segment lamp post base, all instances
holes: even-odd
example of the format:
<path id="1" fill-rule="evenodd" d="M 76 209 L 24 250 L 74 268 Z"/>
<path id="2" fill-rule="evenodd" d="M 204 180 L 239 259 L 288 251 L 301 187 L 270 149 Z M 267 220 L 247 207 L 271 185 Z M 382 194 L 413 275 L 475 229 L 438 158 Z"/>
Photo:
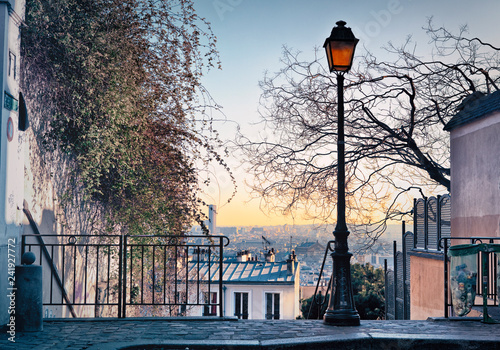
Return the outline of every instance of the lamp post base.
<path id="1" fill-rule="evenodd" d="M 323 318 L 325 324 L 340 326 L 360 326 L 360 317 L 355 307 L 351 279 L 350 261 L 352 254 L 347 252 L 339 252 L 335 251 L 331 254 L 333 261 L 332 288 L 332 292 L 330 296 L 329 305 Z"/>
<path id="2" fill-rule="evenodd" d="M 360 326 L 360 319 L 359 315 L 356 310 L 352 311 L 353 310 L 327 310 L 323 318 L 325 324 L 336 326 Z"/>

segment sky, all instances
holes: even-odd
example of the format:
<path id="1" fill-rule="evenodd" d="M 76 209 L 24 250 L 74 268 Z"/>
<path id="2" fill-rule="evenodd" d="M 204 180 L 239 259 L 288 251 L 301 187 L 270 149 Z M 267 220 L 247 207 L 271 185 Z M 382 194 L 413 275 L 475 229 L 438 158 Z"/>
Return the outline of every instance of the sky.
<path id="1" fill-rule="evenodd" d="M 195 0 L 195 8 L 199 16 L 203 17 L 211 23 L 212 29 L 217 38 L 217 45 L 223 69 L 212 69 L 202 80 L 203 85 L 221 107 L 227 121 L 215 124 L 223 140 L 234 140 L 237 125 L 250 136 L 259 129 L 255 124 L 259 121 L 258 106 L 261 92 L 258 85 L 265 72 L 273 73 L 281 69 L 280 60 L 284 45 L 302 53 L 302 59 L 312 57 L 315 47 L 321 47 L 337 21 L 344 20 L 360 41 L 356 50 L 360 54 L 365 48 L 383 56 L 381 48 L 390 41 L 396 44 L 404 42 L 409 34 L 423 51 L 428 41 L 422 28 L 432 15 L 434 24 L 455 32 L 463 25 L 467 25 L 470 35 L 500 46 L 500 1 L 496 0 L 395 0 L 351 0 L 347 1 L 327 0 Z M 259 199 L 252 199 L 244 182 L 252 182 L 238 160 L 230 158 L 226 160 L 232 168 L 238 184 L 238 193 L 230 203 L 226 203 L 232 191 L 230 179 L 224 172 L 214 171 L 215 180 L 208 190 L 208 202 L 217 205 L 217 226 L 265 226 L 291 224 L 307 224 L 297 212 L 292 218 L 263 213 L 259 208 Z"/>

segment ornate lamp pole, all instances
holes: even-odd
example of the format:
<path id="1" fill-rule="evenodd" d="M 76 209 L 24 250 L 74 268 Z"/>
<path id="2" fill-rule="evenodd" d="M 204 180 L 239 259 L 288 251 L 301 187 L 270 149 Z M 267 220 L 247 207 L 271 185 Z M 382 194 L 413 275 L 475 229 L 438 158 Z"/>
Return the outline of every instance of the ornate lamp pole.
<path id="1" fill-rule="evenodd" d="M 344 75 L 351 67 L 356 45 L 359 40 L 355 38 L 350 28 L 345 27 L 346 21 L 337 21 L 337 26 L 332 29 L 330 37 L 326 39 L 324 46 L 327 56 L 330 72 L 334 72 L 337 76 L 338 102 L 338 132 L 337 149 L 338 153 L 337 196 L 337 223 L 333 233 L 335 237 L 335 249 L 331 255 L 333 260 L 332 289 L 330 296 L 329 305 L 324 316 L 324 323 L 332 325 L 345 326 L 355 326 L 360 325 L 360 318 L 354 303 L 351 279 L 350 259 L 352 255 L 348 250 L 348 231 L 345 218 L 345 156 L 344 127 L 344 103 L 343 99 L 344 81 Z"/>

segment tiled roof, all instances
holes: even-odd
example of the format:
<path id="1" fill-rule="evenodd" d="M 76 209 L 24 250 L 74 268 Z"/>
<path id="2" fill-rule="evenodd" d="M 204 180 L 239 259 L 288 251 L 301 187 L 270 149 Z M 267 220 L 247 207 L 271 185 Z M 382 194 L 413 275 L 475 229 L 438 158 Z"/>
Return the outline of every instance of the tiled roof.
<path id="1" fill-rule="evenodd" d="M 302 249 L 315 248 L 323 250 L 325 249 L 325 246 L 316 241 L 317 242 L 305 242 L 301 244 L 296 247 L 296 251 L 298 249 Z"/>
<path id="2" fill-rule="evenodd" d="M 287 262 L 262 262 L 258 261 L 238 262 L 223 262 L 223 283 L 257 283 L 261 284 L 266 283 L 283 283 L 287 284 L 294 283 L 295 279 L 295 275 L 289 274 L 287 270 Z M 189 264 L 189 274 L 197 274 L 199 268 L 200 280 L 208 280 L 209 268 L 210 267 L 211 282 L 218 282 L 219 278 L 219 265 L 215 262 L 208 263 L 203 261 L 192 261 Z M 295 266 L 294 270 L 296 273 L 298 266 L 298 262 L 294 262 Z"/>
<path id="3" fill-rule="evenodd" d="M 444 130 L 450 131 L 458 127 L 469 123 L 480 118 L 485 116 L 495 111 L 500 110 L 500 90 L 480 98 L 474 101 L 467 105 L 459 112 L 445 125 Z"/>

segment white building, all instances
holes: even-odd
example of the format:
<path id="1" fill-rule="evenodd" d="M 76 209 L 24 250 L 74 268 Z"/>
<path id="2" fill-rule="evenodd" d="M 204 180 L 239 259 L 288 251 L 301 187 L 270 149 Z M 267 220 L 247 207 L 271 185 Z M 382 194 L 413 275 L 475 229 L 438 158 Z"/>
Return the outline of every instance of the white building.
<path id="1" fill-rule="evenodd" d="M 300 265 L 293 253 L 291 258 L 283 262 L 275 262 L 272 258 L 267 261 L 257 261 L 240 256 L 235 260 L 223 262 L 223 304 L 224 316 L 234 316 L 244 319 L 295 319 L 300 315 L 299 286 Z M 189 264 L 190 274 L 200 274 L 201 279 L 207 281 L 210 273 L 210 301 L 216 303 L 219 297 L 218 292 L 219 271 L 218 264 L 214 262 L 208 263 L 204 261 L 191 261 Z M 189 316 L 220 316 L 218 306 L 194 307 L 187 312 Z M 204 292 L 205 303 L 209 293 Z M 203 286 L 207 288 L 206 281 Z"/>
<path id="2" fill-rule="evenodd" d="M 9 318 L 8 308 L 9 306 L 8 289 L 13 281 L 12 276 L 14 264 L 20 264 L 20 235 L 22 230 L 24 185 L 23 181 L 24 167 L 25 133 L 28 124 L 26 110 L 19 87 L 20 47 L 20 27 L 24 13 L 24 1 L 5 0 L 0 2 L 0 73 L 2 85 L 2 106 L 0 112 L 0 202 L 0 288 L 3 293 L 0 303 L 0 324 L 5 324 Z"/>

